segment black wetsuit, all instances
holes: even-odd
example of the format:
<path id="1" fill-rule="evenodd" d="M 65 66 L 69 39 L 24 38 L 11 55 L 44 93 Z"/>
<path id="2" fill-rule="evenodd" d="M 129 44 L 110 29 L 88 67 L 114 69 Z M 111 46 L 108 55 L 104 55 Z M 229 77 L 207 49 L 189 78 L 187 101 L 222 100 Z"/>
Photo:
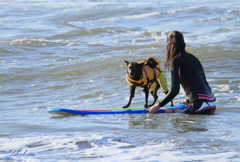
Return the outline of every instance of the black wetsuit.
<path id="1" fill-rule="evenodd" d="M 171 73 L 172 87 L 172 88 L 166 96 L 159 104 L 162 107 L 174 98 L 179 92 L 180 88 L 180 83 L 182 86 L 187 96 L 187 100 L 190 104 L 189 108 L 184 112 L 189 114 L 196 113 L 201 113 L 205 114 L 214 112 L 216 108 L 216 104 L 214 107 L 214 104 L 208 104 L 210 103 L 215 103 L 215 98 L 209 85 L 207 81 L 206 80 L 205 74 L 202 66 L 200 62 L 194 55 L 185 52 L 173 58 L 170 64 Z M 209 105 L 209 106 L 202 107 L 203 103 Z"/>

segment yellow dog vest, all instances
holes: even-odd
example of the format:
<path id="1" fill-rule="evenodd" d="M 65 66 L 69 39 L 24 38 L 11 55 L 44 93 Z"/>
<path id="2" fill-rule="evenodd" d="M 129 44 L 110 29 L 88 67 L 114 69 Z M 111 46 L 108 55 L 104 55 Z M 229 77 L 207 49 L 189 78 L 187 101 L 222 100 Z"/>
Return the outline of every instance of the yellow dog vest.
<path id="1" fill-rule="evenodd" d="M 138 86 L 142 87 L 148 84 L 149 83 L 154 83 L 150 85 L 149 90 L 150 92 L 154 91 L 154 90 L 156 86 L 156 82 L 157 80 L 160 84 L 161 88 L 164 92 L 168 91 L 167 83 L 167 79 L 165 73 L 161 71 L 159 71 L 160 69 L 160 61 L 152 57 L 150 58 L 152 58 L 159 64 L 155 66 L 157 67 L 156 68 L 152 68 L 146 64 L 147 60 L 144 61 L 145 63 L 142 68 L 142 75 L 141 79 L 137 80 L 135 80 L 131 79 L 128 73 L 126 75 L 126 79 L 127 83 L 133 86 Z M 140 63 L 142 63 L 141 61 Z"/>

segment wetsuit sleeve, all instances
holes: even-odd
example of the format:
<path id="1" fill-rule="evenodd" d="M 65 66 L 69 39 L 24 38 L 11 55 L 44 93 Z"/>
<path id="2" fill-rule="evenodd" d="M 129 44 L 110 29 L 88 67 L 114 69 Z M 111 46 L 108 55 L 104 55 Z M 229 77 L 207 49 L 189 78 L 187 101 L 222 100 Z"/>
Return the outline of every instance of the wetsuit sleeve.
<path id="1" fill-rule="evenodd" d="M 179 93 L 180 87 L 179 73 L 180 69 L 180 64 L 179 57 L 174 57 L 170 65 L 171 73 L 171 80 L 172 84 L 171 89 L 165 97 L 159 104 L 159 106 L 163 107 L 165 105 L 169 102 L 174 99 L 175 96 Z"/>

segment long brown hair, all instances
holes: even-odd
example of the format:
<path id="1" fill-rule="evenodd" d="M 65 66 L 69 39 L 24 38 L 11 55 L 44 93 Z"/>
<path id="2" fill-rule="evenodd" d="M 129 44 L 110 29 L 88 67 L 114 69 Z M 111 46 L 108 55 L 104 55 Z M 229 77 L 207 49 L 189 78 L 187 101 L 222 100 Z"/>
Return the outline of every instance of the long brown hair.
<path id="1" fill-rule="evenodd" d="M 174 31 L 170 33 L 167 38 L 166 55 L 165 68 L 169 68 L 170 67 L 170 63 L 173 58 L 178 55 L 182 53 L 183 52 L 185 52 L 185 44 L 183 34 L 178 31 Z"/>

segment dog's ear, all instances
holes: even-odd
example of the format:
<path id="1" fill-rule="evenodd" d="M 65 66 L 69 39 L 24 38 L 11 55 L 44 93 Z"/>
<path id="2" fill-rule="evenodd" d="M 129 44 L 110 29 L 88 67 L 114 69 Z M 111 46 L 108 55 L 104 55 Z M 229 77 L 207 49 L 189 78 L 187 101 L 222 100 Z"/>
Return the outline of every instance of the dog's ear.
<path id="1" fill-rule="evenodd" d="M 124 60 L 127 66 L 129 65 L 129 62 L 125 60 Z"/>
<path id="2" fill-rule="evenodd" d="M 143 66 L 145 63 L 145 61 L 141 61 L 143 62 L 139 62 L 138 65 Z"/>

